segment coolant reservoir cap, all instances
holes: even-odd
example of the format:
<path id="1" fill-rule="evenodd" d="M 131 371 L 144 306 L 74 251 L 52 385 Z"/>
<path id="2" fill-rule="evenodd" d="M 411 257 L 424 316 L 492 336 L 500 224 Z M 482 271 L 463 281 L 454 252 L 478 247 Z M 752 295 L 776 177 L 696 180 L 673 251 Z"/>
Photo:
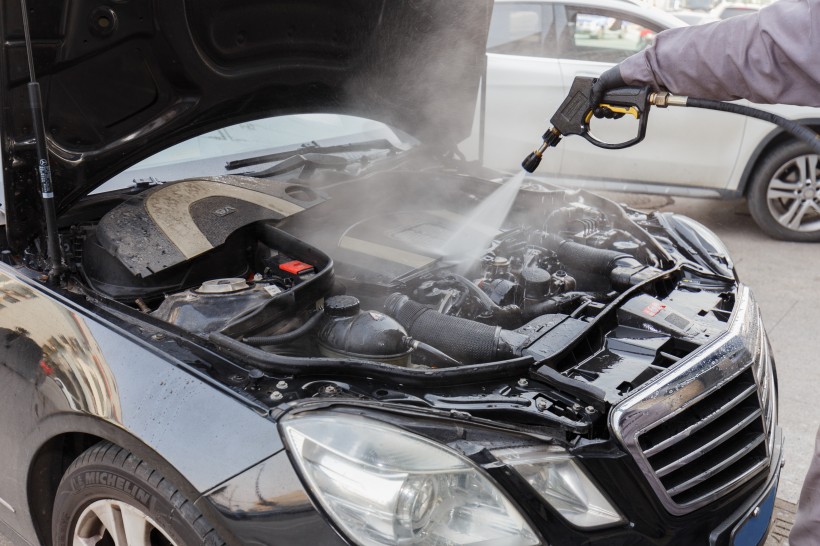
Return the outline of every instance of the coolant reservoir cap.
<path id="1" fill-rule="evenodd" d="M 624 252 L 631 253 L 636 251 L 640 248 L 639 244 L 633 241 L 618 241 L 613 244 L 613 249 Z"/>
<path id="2" fill-rule="evenodd" d="M 202 294 L 223 294 L 237 292 L 249 288 L 249 286 L 243 278 L 226 278 L 224 279 L 215 279 L 206 281 L 195 291 Z"/>
<path id="3" fill-rule="evenodd" d="M 356 297 L 348 295 L 331 296 L 325 300 L 324 310 L 327 315 L 333 317 L 349 317 L 357 315 L 360 310 L 360 302 Z"/>

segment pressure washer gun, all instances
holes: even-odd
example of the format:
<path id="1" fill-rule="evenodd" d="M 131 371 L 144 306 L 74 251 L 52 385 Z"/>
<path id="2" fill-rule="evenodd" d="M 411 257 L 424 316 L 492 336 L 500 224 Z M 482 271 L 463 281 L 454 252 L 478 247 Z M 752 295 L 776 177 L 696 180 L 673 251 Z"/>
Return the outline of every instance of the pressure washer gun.
<path id="1" fill-rule="evenodd" d="M 574 80 L 569 93 L 550 121 L 552 125 L 542 136 L 543 144 L 524 159 L 521 166 L 530 174 L 539 166 L 543 153 L 550 147 L 555 147 L 564 135 L 579 135 L 598 147 L 609 149 L 620 149 L 635 145 L 644 139 L 650 106 L 665 108 L 669 106 L 691 107 L 739 114 L 770 122 L 778 125 L 811 147 L 816 153 L 820 153 L 820 135 L 799 122 L 776 115 L 770 112 L 735 103 L 673 95 L 667 91 L 653 92 L 647 87 L 624 87 L 611 90 L 605 93 L 600 104 L 591 105 L 592 88 L 596 78 L 578 76 Z M 638 134 L 633 139 L 618 143 L 609 143 L 598 140 L 590 132 L 590 121 L 598 107 L 608 110 L 610 116 L 632 115 L 639 121 Z"/>
<path id="2" fill-rule="evenodd" d="M 598 147 L 609 149 L 621 149 L 634 145 L 643 140 L 645 136 L 650 104 L 650 95 L 654 95 L 648 87 L 626 87 L 615 89 L 604 94 L 601 104 L 595 107 L 606 108 L 614 114 L 633 115 L 639 122 L 637 137 L 630 140 L 618 143 L 608 143 L 597 139 L 590 133 L 590 121 L 593 115 L 594 109 L 591 103 L 592 88 L 596 78 L 579 76 L 575 78 L 568 95 L 550 120 L 552 126 L 543 134 L 543 144 L 537 149 L 526 157 L 521 166 L 528 172 L 532 173 L 539 166 L 543 153 L 550 147 L 556 146 L 563 136 L 572 135 L 579 135 Z"/>

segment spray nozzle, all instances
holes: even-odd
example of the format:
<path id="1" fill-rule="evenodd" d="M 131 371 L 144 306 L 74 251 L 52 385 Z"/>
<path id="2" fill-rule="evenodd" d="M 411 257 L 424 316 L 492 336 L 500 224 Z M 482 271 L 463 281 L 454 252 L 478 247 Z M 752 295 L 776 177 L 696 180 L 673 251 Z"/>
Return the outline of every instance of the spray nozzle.
<path id="1" fill-rule="evenodd" d="M 524 160 L 521 165 L 524 170 L 532 174 L 536 170 L 540 163 L 543 155 L 547 148 L 554 146 L 561 140 L 561 133 L 557 131 L 553 126 L 542 136 L 543 141 L 542 145 L 536 150 L 529 154 Z"/>
<path id="2" fill-rule="evenodd" d="M 537 151 L 534 151 L 527 156 L 524 160 L 521 165 L 524 170 L 530 173 L 532 173 L 536 170 L 540 163 L 542 158 L 542 154 Z"/>

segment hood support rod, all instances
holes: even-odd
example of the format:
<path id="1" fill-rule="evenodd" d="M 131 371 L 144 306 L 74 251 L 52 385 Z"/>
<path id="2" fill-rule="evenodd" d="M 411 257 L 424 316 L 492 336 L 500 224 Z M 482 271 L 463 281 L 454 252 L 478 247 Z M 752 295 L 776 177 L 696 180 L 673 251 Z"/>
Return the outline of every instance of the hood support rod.
<path id="1" fill-rule="evenodd" d="M 21 9 L 30 80 L 27 86 L 29 102 L 35 139 L 37 169 L 46 227 L 47 257 L 51 269 L 48 274 L 50 282 L 56 282 L 64 271 L 64 266 L 58 236 L 56 211 L 50 165 L 49 164 L 40 86 L 35 77 L 33 56 L 27 9 L 26 0 L 21 0 Z"/>

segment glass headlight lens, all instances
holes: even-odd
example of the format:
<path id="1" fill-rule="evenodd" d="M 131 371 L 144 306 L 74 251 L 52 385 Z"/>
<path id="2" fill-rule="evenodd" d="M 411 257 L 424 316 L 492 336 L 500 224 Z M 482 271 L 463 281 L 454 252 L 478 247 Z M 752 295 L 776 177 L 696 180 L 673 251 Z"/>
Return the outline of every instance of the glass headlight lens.
<path id="1" fill-rule="evenodd" d="M 519 473 L 548 503 L 566 519 L 575 526 L 587 528 L 624 523 L 623 518 L 566 450 L 552 446 L 537 446 L 530 448 L 497 450 L 493 452 L 496 457 Z"/>
<path id="2" fill-rule="evenodd" d="M 533 546 L 541 544 L 536 534 L 504 493 L 469 460 L 430 440 L 390 425 L 356 415 L 317 413 L 292 416 L 283 420 L 282 427 L 296 463 L 318 501 L 334 521 L 351 539 L 363 545 L 400 544 L 404 545 L 429 544 L 440 546 L 462 544 L 502 544 L 516 546 Z"/>

